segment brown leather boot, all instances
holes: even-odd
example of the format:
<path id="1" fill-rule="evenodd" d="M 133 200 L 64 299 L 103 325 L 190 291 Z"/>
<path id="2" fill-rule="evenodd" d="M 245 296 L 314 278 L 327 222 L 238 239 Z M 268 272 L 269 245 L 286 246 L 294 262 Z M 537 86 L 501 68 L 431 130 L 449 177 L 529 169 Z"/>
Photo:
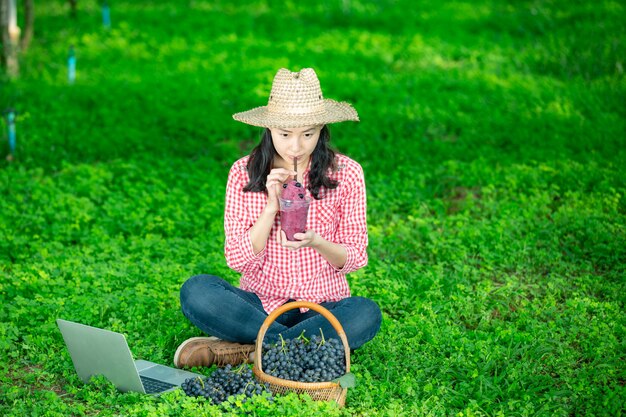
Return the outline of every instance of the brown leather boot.
<path id="1" fill-rule="evenodd" d="M 236 365 L 252 362 L 251 355 L 255 348 L 255 344 L 243 344 L 225 341 L 214 337 L 193 337 L 185 341 L 177 348 L 174 358 L 174 363 L 176 367 L 181 368 L 186 367 L 205 366 L 209 367 L 216 363 L 219 367 L 227 364 Z"/>

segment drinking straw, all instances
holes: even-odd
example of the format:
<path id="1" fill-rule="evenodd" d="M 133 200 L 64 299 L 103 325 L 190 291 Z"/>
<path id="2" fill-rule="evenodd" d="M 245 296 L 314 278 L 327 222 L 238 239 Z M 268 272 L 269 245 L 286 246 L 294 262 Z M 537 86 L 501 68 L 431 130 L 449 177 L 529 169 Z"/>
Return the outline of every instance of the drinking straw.
<path id="1" fill-rule="evenodd" d="M 295 173 L 296 171 L 295 179 L 297 182 L 297 158 L 294 158 L 293 162 L 293 166 Z"/>

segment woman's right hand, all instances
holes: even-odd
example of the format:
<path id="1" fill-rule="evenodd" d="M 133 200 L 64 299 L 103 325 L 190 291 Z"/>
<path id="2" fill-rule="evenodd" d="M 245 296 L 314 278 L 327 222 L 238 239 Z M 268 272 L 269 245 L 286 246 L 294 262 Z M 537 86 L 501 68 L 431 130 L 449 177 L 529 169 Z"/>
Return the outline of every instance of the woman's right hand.
<path id="1" fill-rule="evenodd" d="M 276 213 L 280 210 L 279 200 L 282 190 L 282 185 L 297 174 L 295 171 L 282 168 L 273 168 L 267 176 L 266 185 L 268 196 L 266 209 Z"/>

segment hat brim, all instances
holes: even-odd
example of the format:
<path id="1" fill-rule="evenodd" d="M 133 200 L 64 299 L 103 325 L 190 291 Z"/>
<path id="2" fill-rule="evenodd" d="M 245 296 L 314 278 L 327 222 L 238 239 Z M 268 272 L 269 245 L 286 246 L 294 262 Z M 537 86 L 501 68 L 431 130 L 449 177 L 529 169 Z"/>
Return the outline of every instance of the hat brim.
<path id="1" fill-rule="evenodd" d="M 269 128 L 293 128 L 334 123 L 346 121 L 360 121 L 356 110 L 349 103 L 343 102 L 339 102 L 329 99 L 324 99 L 324 110 L 313 114 L 292 114 L 269 112 L 267 106 L 258 107 L 247 111 L 234 114 L 233 118 L 240 122 L 255 126 Z"/>

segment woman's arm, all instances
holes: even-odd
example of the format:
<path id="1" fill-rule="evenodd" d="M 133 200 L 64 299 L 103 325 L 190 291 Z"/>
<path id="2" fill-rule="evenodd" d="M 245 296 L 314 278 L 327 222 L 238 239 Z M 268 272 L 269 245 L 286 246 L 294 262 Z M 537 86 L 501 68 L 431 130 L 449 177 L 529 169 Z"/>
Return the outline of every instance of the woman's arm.
<path id="1" fill-rule="evenodd" d="M 241 273 L 249 273 L 260 267 L 260 262 L 264 255 L 263 251 L 254 251 L 253 246 L 249 232 L 253 224 L 251 219 L 245 202 L 243 188 L 246 182 L 245 166 L 240 162 L 233 165 L 229 173 L 226 189 L 226 197 L 224 217 L 225 244 L 224 251 L 227 264 L 231 269 Z"/>
<path id="2" fill-rule="evenodd" d="M 295 174 L 293 171 L 280 168 L 272 170 L 268 176 L 266 183 L 268 191 L 268 200 L 265 208 L 250 227 L 251 219 L 247 217 L 248 209 L 245 204 L 243 188 L 247 180 L 243 165 L 234 164 L 230 171 L 226 189 L 226 198 L 224 224 L 226 240 L 225 245 L 225 255 L 228 266 L 235 271 L 242 273 L 250 272 L 259 267 L 260 261 L 264 256 L 266 244 L 273 225 L 275 216 L 279 209 L 278 197 L 282 183 Z"/>
<path id="3" fill-rule="evenodd" d="M 341 219 L 338 226 L 336 234 L 337 243 L 344 247 L 346 251 L 346 261 L 342 268 L 335 268 L 345 273 L 349 273 L 359 269 L 367 265 L 368 261 L 367 249 L 368 243 L 368 236 L 366 215 L 367 211 L 366 192 L 364 174 L 361 166 L 352 160 L 352 166 L 345 182 L 349 190 L 341 202 L 340 215 Z"/>
<path id="4" fill-rule="evenodd" d="M 249 234 L 254 254 L 257 255 L 263 251 L 266 245 L 277 212 L 274 210 L 266 206 L 253 226 L 249 229 Z"/>
<path id="5" fill-rule="evenodd" d="M 313 240 L 312 247 L 318 251 L 335 269 L 342 269 L 346 263 L 347 257 L 347 251 L 345 247 L 339 244 L 334 243 L 327 240 L 315 233 Z"/>
<path id="6" fill-rule="evenodd" d="M 250 237 L 255 255 L 259 253 L 265 248 L 276 215 L 279 210 L 279 198 L 281 191 L 282 184 L 292 176 L 297 174 L 295 171 L 289 170 L 282 168 L 275 168 L 270 171 L 266 180 L 266 186 L 268 197 L 266 206 L 257 220 L 250 230 Z"/>

